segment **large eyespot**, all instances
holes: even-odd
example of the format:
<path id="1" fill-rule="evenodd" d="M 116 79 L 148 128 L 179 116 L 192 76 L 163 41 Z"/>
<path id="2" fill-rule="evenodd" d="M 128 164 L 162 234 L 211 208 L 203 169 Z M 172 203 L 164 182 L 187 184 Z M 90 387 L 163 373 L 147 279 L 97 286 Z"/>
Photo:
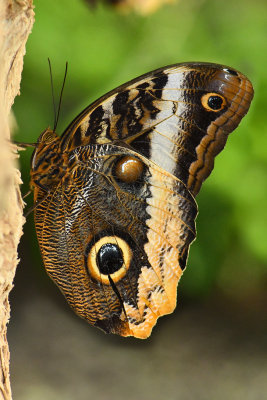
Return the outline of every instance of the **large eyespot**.
<path id="1" fill-rule="evenodd" d="M 211 111 L 216 112 L 220 111 L 225 107 L 226 103 L 226 101 L 224 97 L 216 93 L 207 93 L 202 96 L 201 101 L 202 105 L 207 111 Z"/>
<path id="2" fill-rule="evenodd" d="M 87 259 L 87 265 L 90 275 L 96 280 L 102 283 L 109 285 L 110 281 L 109 276 L 115 283 L 124 277 L 128 269 L 129 269 L 132 256 L 132 252 L 127 242 L 119 237 L 117 236 L 105 236 L 98 240 L 91 248 L 88 254 Z"/>
<path id="3" fill-rule="evenodd" d="M 136 158 L 132 156 L 124 156 L 117 162 L 115 166 L 114 171 L 116 178 L 123 182 L 128 183 L 133 183 L 137 181 L 141 176 L 143 172 L 144 168 L 144 166 L 143 162 Z"/>

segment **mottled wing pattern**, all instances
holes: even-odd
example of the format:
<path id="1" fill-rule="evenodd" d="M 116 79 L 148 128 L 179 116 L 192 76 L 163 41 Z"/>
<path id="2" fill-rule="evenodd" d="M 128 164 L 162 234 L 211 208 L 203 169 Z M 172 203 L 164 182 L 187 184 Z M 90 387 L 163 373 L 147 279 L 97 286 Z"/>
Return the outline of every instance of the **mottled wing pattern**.
<path id="1" fill-rule="evenodd" d="M 237 125 L 248 110 L 254 92 L 249 81 L 237 71 L 219 65 L 190 63 L 167 67 L 145 75 L 118 88 L 104 96 L 87 108 L 73 121 L 60 138 L 54 132 L 47 130 L 40 136 L 38 146 L 33 156 L 31 172 L 36 204 L 35 215 L 36 230 L 45 266 L 49 274 L 59 287 L 76 313 L 92 324 L 110 332 L 142 338 L 148 337 L 159 316 L 172 312 L 176 305 L 177 284 L 185 267 L 189 246 L 195 236 L 195 222 L 197 207 L 193 196 L 197 194 L 203 181 L 210 173 L 213 167 L 214 158 L 224 146 L 228 135 Z"/>

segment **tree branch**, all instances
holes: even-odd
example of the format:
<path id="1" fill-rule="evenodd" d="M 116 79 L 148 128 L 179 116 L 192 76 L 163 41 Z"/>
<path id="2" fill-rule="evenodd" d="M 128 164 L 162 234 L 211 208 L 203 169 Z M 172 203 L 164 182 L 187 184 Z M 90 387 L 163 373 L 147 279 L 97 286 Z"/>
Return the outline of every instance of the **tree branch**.
<path id="1" fill-rule="evenodd" d="M 22 227 L 24 220 L 22 212 L 23 204 L 19 190 L 20 178 L 20 174 L 15 165 L 16 157 L 15 146 L 10 143 L 10 133 L 8 120 L 11 107 L 14 101 L 15 96 L 19 94 L 20 83 L 23 64 L 23 57 L 25 53 L 25 45 L 33 24 L 34 18 L 34 14 L 32 4 L 32 0 L 0 0 L 0 122 L 1 120 L 0 129 L 0 321 L 1 325 L 0 338 L 0 361 L 1 365 L 0 376 L 0 399 L 11 400 L 11 392 L 9 374 L 9 351 L 6 336 L 6 326 L 8 322 L 10 314 L 10 310 L 8 298 L 10 292 L 18 260 L 17 255 L 17 246 L 22 233 Z"/>

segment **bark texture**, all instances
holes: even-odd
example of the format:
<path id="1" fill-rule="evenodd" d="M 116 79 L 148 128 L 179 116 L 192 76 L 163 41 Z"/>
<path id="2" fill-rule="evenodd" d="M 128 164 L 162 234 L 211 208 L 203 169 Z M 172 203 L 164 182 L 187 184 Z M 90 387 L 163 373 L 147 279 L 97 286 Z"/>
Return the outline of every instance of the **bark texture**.
<path id="1" fill-rule="evenodd" d="M 17 254 L 17 246 L 22 233 L 22 227 L 24 220 L 22 212 L 23 204 L 19 190 L 20 174 L 16 167 L 16 147 L 10 143 L 10 135 L 9 120 L 10 110 L 16 96 L 19 92 L 26 41 L 31 31 L 34 19 L 32 0 L 0 0 L 0 122 L 0 236 L 0 322 L 1 326 L 0 337 L 0 361 L 1 365 L 0 376 L 0 399 L 11 399 L 11 393 L 9 373 L 9 350 L 6 335 L 7 325 L 10 314 L 10 310 L 8 298 L 18 261 Z"/>

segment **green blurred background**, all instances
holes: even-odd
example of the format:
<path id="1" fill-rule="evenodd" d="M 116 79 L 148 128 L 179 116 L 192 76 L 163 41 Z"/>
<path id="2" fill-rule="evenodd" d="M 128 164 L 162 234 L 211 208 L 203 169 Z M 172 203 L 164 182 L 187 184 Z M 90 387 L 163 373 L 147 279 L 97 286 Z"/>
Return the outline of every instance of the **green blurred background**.
<path id="1" fill-rule="evenodd" d="M 179 285 L 177 310 L 174 314 L 160 319 L 149 340 L 144 341 L 107 336 L 78 319 L 69 309 L 58 290 L 45 274 L 38 248 L 33 225 L 33 216 L 28 216 L 20 251 L 21 262 L 18 269 L 11 298 L 12 314 L 9 330 L 11 349 L 11 377 L 15 399 L 130 399 L 263 399 L 267 392 L 266 334 L 267 220 L 266 204 L 267 192 L 267 131 L 266 127 L 267 89 L 267 0 L 238 0 L 225 2 L 214 0 L 181 0 L 171 5 L 165 5 L 152 14 L 144 16 L 133 13 L 121 15 L 114 8 L 101 4 L 92 9 L 83 0 L 45 1 L 35 0 L 36 21 L 27 45 L 20 96 L 15 100 L 14 111 L 18 127 L 14 135 L 17 141 L 33 142 L 48 125 L 53 126 L 52 102 L 47 57 L 51 58 L 56 94 L 60 91 L 66 61 L 70 63 L 57 132 L 61 133 L 72 119 L 84 108 L 99 96 L 119 85 L 141 74 L 165 65 L 187 61 L 201 61 L 222 63 L 238 69 L 249 77 L 254 85 L 255 95 L 250 111 L 236 131 L 230 137 L 224 151 L 217 157 L 214 171 L 205 183 L 198 197 L 199 211 L 197 222 L 198 236 L 191 249 L 187 269 Z M 22 193 L 28 192 L 31 149 L 20 153 L 23 180 Z"/>

